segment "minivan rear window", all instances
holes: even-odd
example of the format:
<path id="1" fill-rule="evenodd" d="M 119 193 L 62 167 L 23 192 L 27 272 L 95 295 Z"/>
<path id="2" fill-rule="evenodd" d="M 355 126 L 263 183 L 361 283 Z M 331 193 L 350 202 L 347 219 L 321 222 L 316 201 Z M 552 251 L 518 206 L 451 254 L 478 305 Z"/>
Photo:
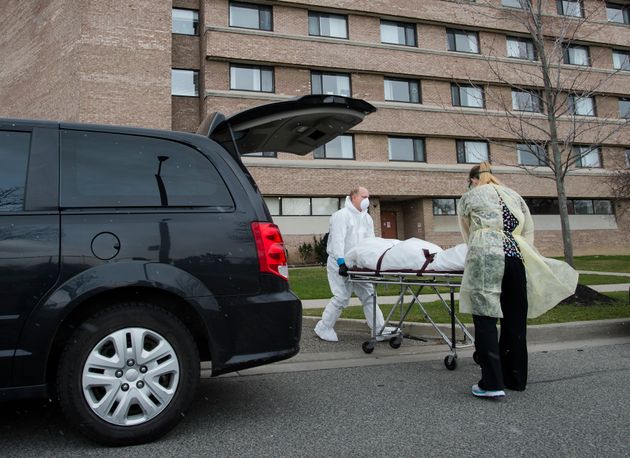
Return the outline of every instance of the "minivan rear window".
<path id="1" fill-rule="evenodd" d="M 61 160 L 60 205 L 67 208 L 88 207 L 233 207 L 233 201 L 225 184 L 215 167 L 202 153 L 184 144 L 164 139 L 133 135 L 61 130 Z"/>

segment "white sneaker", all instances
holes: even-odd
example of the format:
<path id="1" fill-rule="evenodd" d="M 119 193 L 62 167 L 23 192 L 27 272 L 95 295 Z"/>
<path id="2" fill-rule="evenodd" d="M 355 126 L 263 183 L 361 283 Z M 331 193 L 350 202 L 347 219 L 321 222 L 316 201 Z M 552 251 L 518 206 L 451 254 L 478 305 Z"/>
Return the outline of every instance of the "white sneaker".
<path id="1" fill-rule="evenodd" d="M 314 329 L 315 332 L 319 338 L 325 341 L 334 342 L 338 342 L 338 338 L 333 328 L 327 326 L 320 320 L 316 325 Z"/>
<path id="2" fill-rule="evenodd" d="M 498 398 L 506 396 L 504 390 L 486 390 L 482 389 L 476 384 L 472 386 L 472 394 L 477 397 Z"/>

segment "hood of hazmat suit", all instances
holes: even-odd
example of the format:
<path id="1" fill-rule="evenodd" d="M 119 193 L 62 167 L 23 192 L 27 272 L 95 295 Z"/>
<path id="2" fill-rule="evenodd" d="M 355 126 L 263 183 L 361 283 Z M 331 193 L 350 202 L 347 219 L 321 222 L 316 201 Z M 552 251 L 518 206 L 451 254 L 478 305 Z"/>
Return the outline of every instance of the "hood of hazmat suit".
<path id="1" fill-rule="evenodd" d="M 357 246 L 362 239 L 375 237 L 373 220 L 367 211 L 367 209 L 360 211 L 355 208 L 349 196 L 347 196 L 345 202 L 345 207 L 332 214 L 330 221 L 329 234 L 327 246 L 327 251 L 328 255 L 336 260 L 340 258 L 345 258 L 346 253 L 351 249 Z"/>
<path id="2" fill-rule="evenodd" d="M 534 225 L 529 209 L 520 195 L 507 187 L 488 184 L 474 187 L 463 195 L 458 204 L 458 216 L 462 234 L 468 246 L 468 250 L 460 294 L 460 311 L 464 313 L 501 318 L 500 294 L 505 262 L 503 247 L 504 236 L 503 229 L 503 219 L 499 196 L 518 221 L 518 225 L 512 234 L 522 254 L 527 281 L 528 318 L 533 318 L 543 314 L 565 298 L 574 293 L 577 283 L 578 273 L 564 262 L 543 257 L 534 246 Z"/>

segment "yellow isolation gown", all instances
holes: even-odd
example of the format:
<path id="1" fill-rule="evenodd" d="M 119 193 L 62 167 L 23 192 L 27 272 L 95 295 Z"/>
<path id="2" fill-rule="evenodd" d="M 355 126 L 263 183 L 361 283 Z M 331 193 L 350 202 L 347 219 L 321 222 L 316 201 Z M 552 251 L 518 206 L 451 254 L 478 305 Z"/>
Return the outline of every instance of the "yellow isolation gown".
<path id="1" fill-rule="evenodd" d="M 528 207 L 520 195 L 507 187 L 490 184 L 475 186 L 464 194 L 458 203 L 458 217 L 462 234 L 469 247 L 460 292 L 460 312 L 484 316 L 502 318 L 500 295 L 505 262 L 503 247 L 503 217 L 499 200 L 499 196 L 518 221 L 518 225 L 512 233 L 522 255 L 527 279 L 528 318 L 533 318 L 541 315 L 552 308 L 563 299 L 573 294 L 577 285 L 578 273 L 565 262 L 543 257 L 534 246 L 534 226 Z"/>

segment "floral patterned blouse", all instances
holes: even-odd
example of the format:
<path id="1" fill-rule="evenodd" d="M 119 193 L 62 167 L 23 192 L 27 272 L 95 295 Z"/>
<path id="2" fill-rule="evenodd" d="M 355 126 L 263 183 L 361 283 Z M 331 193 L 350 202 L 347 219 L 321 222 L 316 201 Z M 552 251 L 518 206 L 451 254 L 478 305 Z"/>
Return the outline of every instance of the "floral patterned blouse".
<path id="1" fill-rule="evenodd" d="M 501 198 L 499 198 L 503 219 L 503 230 L 505 237 L 503 244 L 503 248 L 505 256 L 523 259 L 517 244 L 512 234 L 515 229 L 518 225 L 518 220 L 510 211 Z"/>

